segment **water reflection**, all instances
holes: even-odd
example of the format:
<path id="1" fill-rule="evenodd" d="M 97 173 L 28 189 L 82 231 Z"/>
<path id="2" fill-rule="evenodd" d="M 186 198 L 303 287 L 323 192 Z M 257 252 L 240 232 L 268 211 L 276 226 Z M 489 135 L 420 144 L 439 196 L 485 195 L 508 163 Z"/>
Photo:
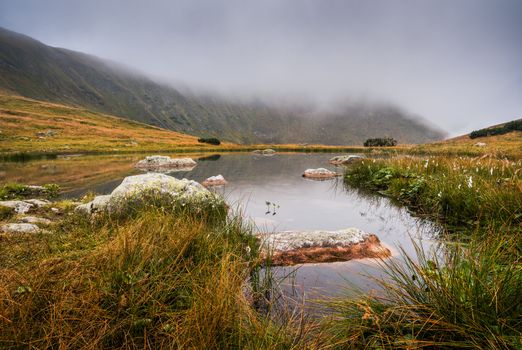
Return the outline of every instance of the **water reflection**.
<path id="1" fill-rule="evenodd" d="M 428 242 L 437 228 L 431 224 L 413 217 L 403 208 L 394 205 L 390 200 L 345 187 L 340 178 L 324 181 L 310 181 L 301 176 L 305 169 L 323 167 L 336 171 L 336 166 L 328 164 L 328 160 L 336 154 L 277 154 L 271 157 L 247 153 L 218 155 L 201 155 L 196 167 L 172 173 L 177 178 L 189 178 L 200 182 L 211 176 L 222 174 L 229 184 L 215 189 L 224 195 L 230 203 L 254 221 L 259 231 L 268 232 L 286 230 L 335 230 L 354 227 L 376 234 L 386 246 L 396 253 L 398 244 L 409 254 L 414 254 L 411 238 Z M 0 165 L 1 182 L 15 181 L 32 184 L 51 182 L 59 183 L 66 189 L 65 196 L 78 197 L 89 191 L 106 194 L 111 192 L 125 176 L 140 173 L 133 165 L 145 155 L 128 155 L 124 156 L 84 157 L 49 160 L 41 160 L 25 163 L 5 163 Z M 285 288 L 296 295 L 309 294 L 333 294 L 342 290 L 348 281 L 364 289 L 376 288 L 374 284 L 359 273 L 378 276 L 382 273 L 373 260 L 365 260 L 325 264 L 310 264 L 295 268 L 279 268 L 277 273 L 281 275 L 294 274 L 294 280 L 288 280 Z"/>

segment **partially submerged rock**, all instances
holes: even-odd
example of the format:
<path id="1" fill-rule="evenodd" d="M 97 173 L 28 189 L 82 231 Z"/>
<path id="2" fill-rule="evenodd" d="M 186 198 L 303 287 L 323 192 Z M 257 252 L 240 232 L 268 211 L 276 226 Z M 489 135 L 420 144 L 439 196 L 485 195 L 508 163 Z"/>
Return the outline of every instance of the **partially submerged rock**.
<path id="1" fill-rule="evenodd" d="M 326 179 L 333 178 L 341 175 L 334 172 L 324 168 L 318 168 L 316 169 L 309 169 L 305 170 L 302 176 L 307 178 L 318 179 Z"/>
<path id="2" fill-rule="evenodd" d="M 329 163 L 337 165 L 347 164 L 351 164 L 355 162 L 360 161 L 364 159 L 364 157 L 359 155 L 346 155 L 342 156 L 336 156 L 330 159 Z"/>
<path id="3" fill-rule="evenodd" d="M 266 149 L 262 150 L 254 150 L 253 153 L 265 155 L 273 155 L 277 152 L 275 150 L 271 149 Z"/>
<path id="4" fill-rule="evenodd" d="M 202 182 L 202 185 L 206 187 L 215 186 L 222 186 L 227 184 L 227 182 L 223 176 L 222 175 L 218 175 L 216 176 L 212 176 L 208 178 Z"/>
<path id="5" fill-rule="evenodd" d="M 0 229 L 2 232 L 9 233 L 37 233 L 41 231 L 41 230 L 37 225 L 29 223 L 12 223 L 8 224 L 5 224 L 1 226 L 0 225 Z"/>
<path id="6" fill-rule="evenodd" d="M 272 252 L 272 263 L 275 265 L 290 265 L 306 263 L 320 263 L 340 261 L 346 261 L 354 259 L 369 258 L 385 258 L 391 255 L 390 250 L 382 246 L 378 238 L 374 235 L 355 228 L 349 228 L 344 230 L 332 231 L 326 231 L 322 230 L 312 231 L 284 231 L 278 233 L 263 235 L 265 250 Z"/>
<path id="7" fill-rule="evenodd" d="M 193 159 L 189 158 L 173 158 L 166 156 L 155 155 L 153 156 L 148 156 L 144 159 L 139 161 L 135 166 L 137 168 L 149 171 L 156 171 L 165 172 L 169 171 L 178 170 L 188 171 L 194 168 L 197 164 Z"/>
<path id="8" fill-rule="evenodd" d="M 224 205 L 222 198 L 208 190 L 196 181 L 184 179 L 180 180 L 168 175 L 156 173 L 145 174 L 126 177 L 118 187 L 116 187 L 110 195 L 98 196 L 91 202 L 78 206 L 76 210 L 90 214 L 101 211 L 118 212 L 130 205 L 135 206 L 141 204 L 152 202 L 162 202 L 184 206 L 186 205 L 198 208 L 208 205 Z"/>

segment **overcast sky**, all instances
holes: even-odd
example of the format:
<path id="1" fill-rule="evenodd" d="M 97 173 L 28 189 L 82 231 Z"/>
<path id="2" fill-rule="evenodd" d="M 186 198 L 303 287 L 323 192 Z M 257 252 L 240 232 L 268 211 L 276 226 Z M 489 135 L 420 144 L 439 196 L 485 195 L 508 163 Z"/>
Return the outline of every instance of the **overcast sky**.
<path id="1" fill-rule="evenodd" d="M 395 103 L 410 112 L 423 116 L 453 135 L 492 124 L 522 117 L 522 0 L 315 0 L 232 0 L 184 1 L 162 0 L 77 0 L 0 0 L 0 26 L 29 35 L 47 44 L 82 51 L 124 63 L 165 81 L 186 83 L 191 86 L 240 95 L 257 94 L 276 97 L 301 96 L 324 103 L 347 97 L 377 99 Z"/>

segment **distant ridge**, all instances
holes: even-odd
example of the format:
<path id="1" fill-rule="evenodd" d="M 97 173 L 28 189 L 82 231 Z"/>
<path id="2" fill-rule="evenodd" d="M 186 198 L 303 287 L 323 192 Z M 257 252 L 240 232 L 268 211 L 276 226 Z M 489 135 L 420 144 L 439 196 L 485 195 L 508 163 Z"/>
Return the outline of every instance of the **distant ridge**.
<path id="1" fill-rule="evenodd" d="M 366 138 L 388 136 L 393 137 L 403 143 L 423 143 L 441 139 L 445 134 L 405 113 L 395 106 L 383 104 L 348 103 L 332 112 L 309 111 L 306 107 L 281 107 L 262 102 L 244 102 L 232 101 L 221 97 L 183 93 L 173 87 L 158 83 L 147 77 L 116 64 L 90 55 L 61 48 L 51 47 L 24 35 L 0 28 L 0 90 L 36 99 L 79 106 L 95 111 L 106 113 L 168 129 L 200 136 L 212 136 L 238 143 L 316 143 L 338 145 L 345 144 L 362 144 Z"/>

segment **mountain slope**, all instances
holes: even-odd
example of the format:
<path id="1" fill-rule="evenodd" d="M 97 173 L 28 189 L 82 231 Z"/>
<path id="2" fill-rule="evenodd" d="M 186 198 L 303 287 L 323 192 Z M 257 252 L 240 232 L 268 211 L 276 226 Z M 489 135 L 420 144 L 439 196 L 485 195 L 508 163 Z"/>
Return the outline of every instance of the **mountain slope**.
<path id="1" fill-rule="evenodd" d="M 91 110 L 110 114 L 161 127 L 201 136 L 214 136 L 237 142 L 293 143 L 360 144 L 368 137 L 391 136 L 405 143 L 415 143 L 426 142 L 442 138 L 441 132 L 425 125 L 392 106 L 371 104 L 347 104 L 334 112 L 310 111 L 305 107 L 284 107 L 264 102 L 234 101 L 221 97 L 182 93 L 172 87 L 157 83 L 143 75 L 93 56 L 60 48 L 51 47 L 26 36 L 0 28 L 0 90 L 36 99 L 81 106 Z"/>
<path id="2" fill-rule="evenodd" d="M 215 146 L 199 143 L 196 137 L 104 114 L 93 112 L 83 109 L 52 103 L 38 101 L 21 97 L 0 94 L 0 153 L 30 152 L 47 153 L 95 152 L 140 151 L 194 149 L 198 150 L 215 149 Z M 234 146 L 225 144 L 219 148 L 227 148 Z"/>

